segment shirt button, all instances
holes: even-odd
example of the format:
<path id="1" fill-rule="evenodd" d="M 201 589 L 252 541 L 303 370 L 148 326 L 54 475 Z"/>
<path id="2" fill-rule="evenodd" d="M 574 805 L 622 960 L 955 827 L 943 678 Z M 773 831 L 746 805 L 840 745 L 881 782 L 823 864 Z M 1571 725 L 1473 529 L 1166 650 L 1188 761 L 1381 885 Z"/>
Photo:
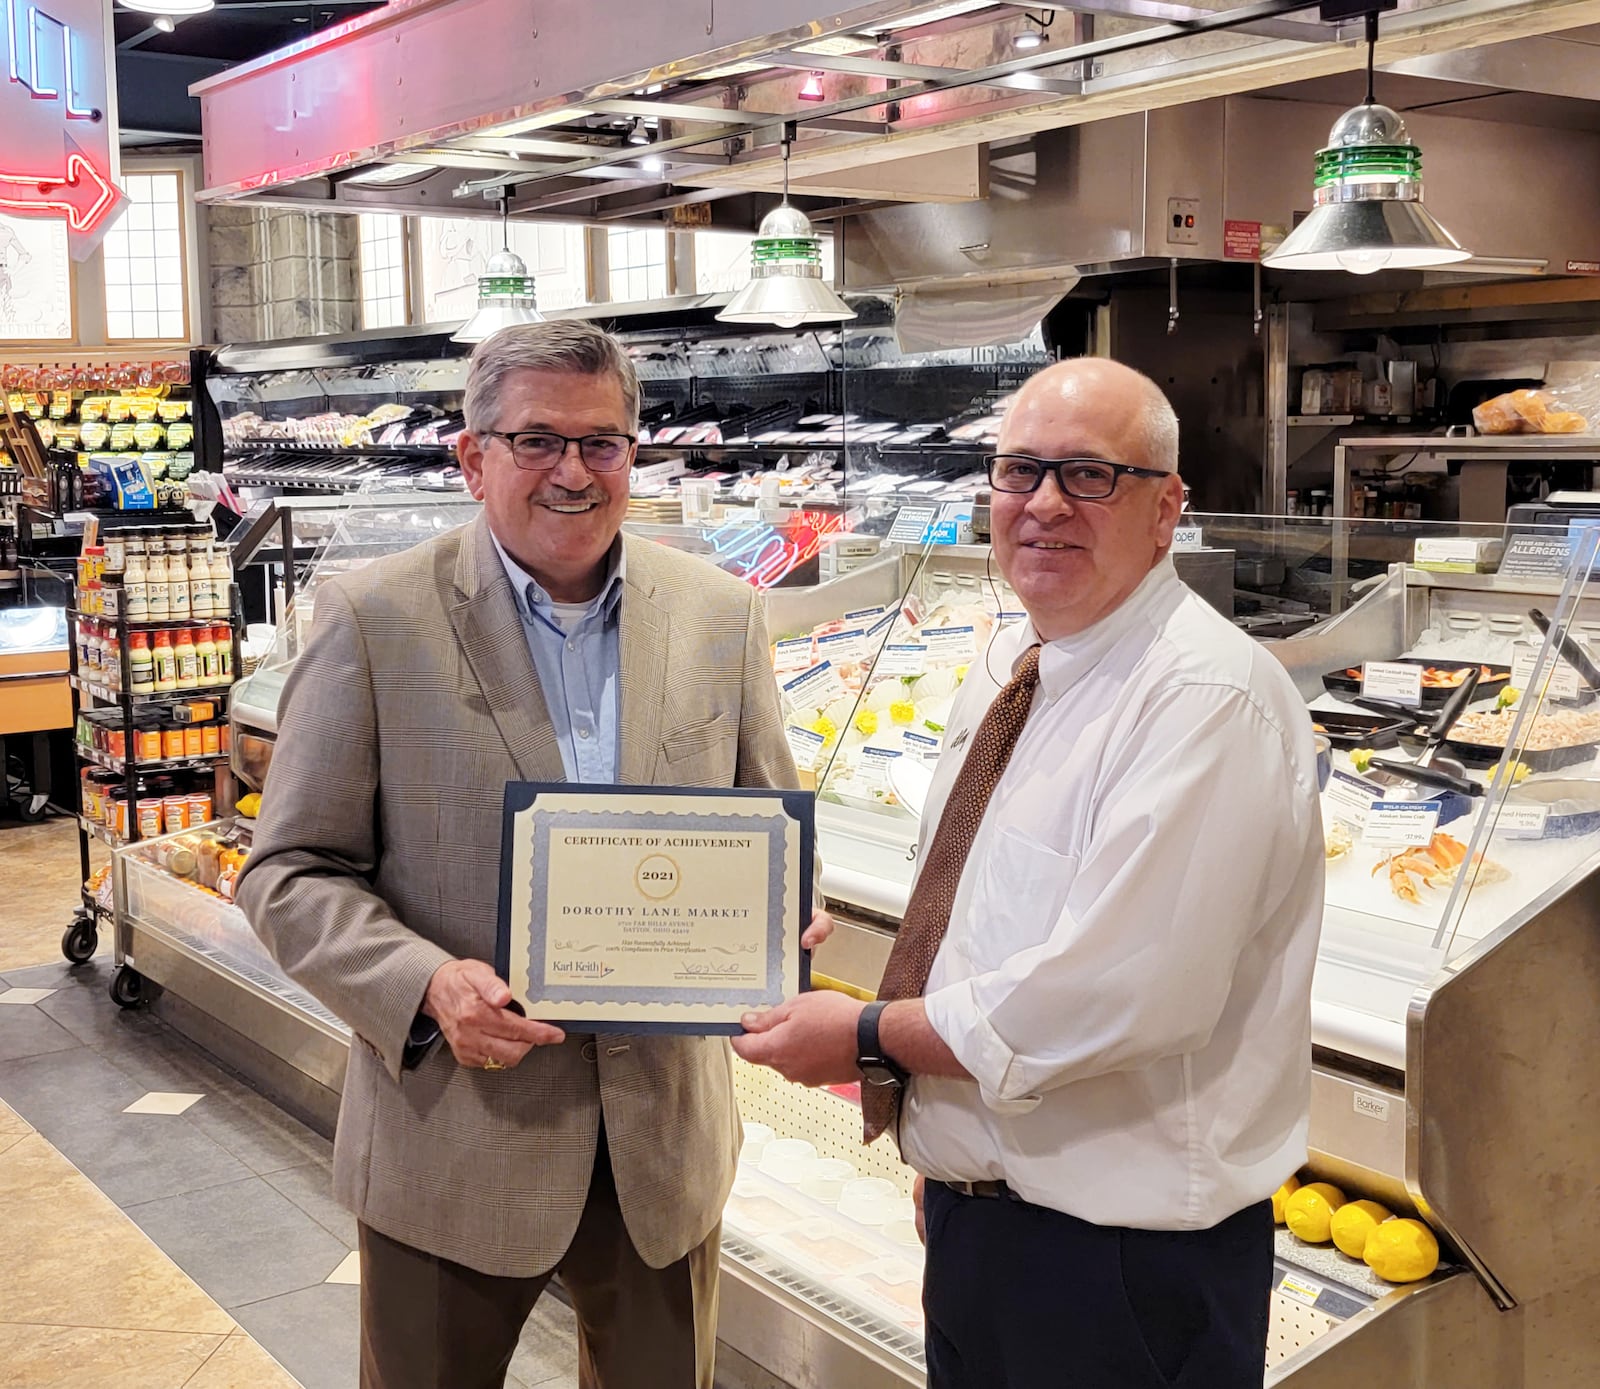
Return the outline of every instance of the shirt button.
<path id="1" fill-rule="evenodd" d="M 586 728 L 580 728 L 578 731 L 578 736 L 582 739 L 587 739 L 589 736 L 589 730 Z"/>
<path id="2" fill-rule="evenodd" d="M 574 642 L 568 641 L 566 645 L 568 651 L 575 651 L 576 647 Z"/>

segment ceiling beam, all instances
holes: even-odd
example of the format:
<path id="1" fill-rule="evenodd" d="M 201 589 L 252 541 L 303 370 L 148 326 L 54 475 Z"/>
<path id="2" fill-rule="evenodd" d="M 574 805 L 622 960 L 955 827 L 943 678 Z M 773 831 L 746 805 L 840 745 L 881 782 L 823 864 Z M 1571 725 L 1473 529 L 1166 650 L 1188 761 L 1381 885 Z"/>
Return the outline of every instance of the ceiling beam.
<path id="1" fill-rule="evenodd" d="M 1531 37 L 1503 43 L 1405 59 L 1380 65 L 1382 71 L 1509 91 L 1600 102 L 1600 57 L 1593 45 L 1567 41 L 1558 36 Z"/>
<path id="2" fill-rule="evenodd" d="M 1189 24 L 1214 17 L 1218 11 L 1180 3 L 1169 3 L 1165 0 L 1072 0 L 1070 8 L 1075 12 L 1144 19 L 1175 25 Z M 1234 31 L 1267 37 L 1309 43 L 1337 42 L 1345 38 L 1358 36 L 1361 25 L 1346 27 L 1305 20 L 1266 18 L 1237 25 Z"/>
<path id="3" fill-rule="evenodd" d="M 813 54 L 795 50 L 773 54 L 771 61 L 774 66 L 786 68 L 921 81 L 935 81 L 954 75 L 964 75 L 964 69 L 903 62 L 868 56 Z M 1053 78 L 1027 73 L 999 77 L 981 85 L 1077 95 L 1082 89 L 1082 82 L 1074 78 Z"/>

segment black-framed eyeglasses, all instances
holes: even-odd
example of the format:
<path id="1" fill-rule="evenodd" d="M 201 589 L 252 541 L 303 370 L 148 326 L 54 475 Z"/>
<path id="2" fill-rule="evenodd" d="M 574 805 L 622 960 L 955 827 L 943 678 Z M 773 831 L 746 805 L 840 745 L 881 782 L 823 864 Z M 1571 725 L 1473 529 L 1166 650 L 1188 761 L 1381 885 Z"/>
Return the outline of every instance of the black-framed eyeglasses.
<path id="1" fill-rule="evenodd" d="M 1037 491 L 1047 473 L 1053 473 L 1061 490 L 1066 496 L 1081 500 L 1101 500 L 1111 496 L 1120 477 L 1124 475 L 1147 478 L 1165 478 L 1169 473 L 1091 458 L 1044 459 L 1022 454 L 1003 453 L 993 455 L 988 461 L 988 475 L 991 487 L 997 491 L 1021 494 Z"/>
<path id="2" fill-rule="evenodd" d="M 598 433 L 581 436 L 567 436 L 547 431 L 521 431 L 512 433 L 484 429 L 481 434 L 506 441 L 516 466 L 524 470 L 543 471 L 555 468 L 565 455 L 569 445 L 577 445 L 581 461 L 592 473 L 609 473 L 621 470 L 630 464 L 636 436 L 619 433 Z"/>

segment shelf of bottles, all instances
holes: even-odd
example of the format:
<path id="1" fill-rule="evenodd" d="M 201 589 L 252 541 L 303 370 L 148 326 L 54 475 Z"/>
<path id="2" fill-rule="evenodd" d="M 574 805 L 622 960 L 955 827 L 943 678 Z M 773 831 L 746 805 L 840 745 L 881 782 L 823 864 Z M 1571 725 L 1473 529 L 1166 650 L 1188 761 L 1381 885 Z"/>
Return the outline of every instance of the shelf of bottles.
<path id="1" fill-rule="evenodd" d="M 152 838 L 212 821 L 229 753 L 225 698 L 238 668 L 242 611 L 227 549 L 214 543 L 210 526 L 184 523 L 161 528 L 111 529 L 84 547 L 78 559 L 71 665 L 80 774 L 80 818 L 84 832 L 114 844 Z"/>

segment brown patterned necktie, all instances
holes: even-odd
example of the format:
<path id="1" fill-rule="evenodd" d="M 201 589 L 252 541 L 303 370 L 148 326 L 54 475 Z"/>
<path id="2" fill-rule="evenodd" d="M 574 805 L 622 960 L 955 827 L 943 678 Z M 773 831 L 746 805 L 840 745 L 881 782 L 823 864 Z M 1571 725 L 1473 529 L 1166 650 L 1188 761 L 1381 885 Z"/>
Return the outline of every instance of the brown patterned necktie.
<path id="1" fill-rule="evenodd" d="M 894 943 L 877 996 L 886 1002 L 922 996 L 937 952 L 947 931 L 962 871 L 991 797 L 1009 761 L 1029 713 L 1039 677 L 1040 646 L 1035 643 L 1022 657 L 1011 680 L 996 696 L 980 724 L 948 798 Z M 901 1087 L 863 1085 L 864 1141 L 870 1144 L 895 1121 Z"/>

